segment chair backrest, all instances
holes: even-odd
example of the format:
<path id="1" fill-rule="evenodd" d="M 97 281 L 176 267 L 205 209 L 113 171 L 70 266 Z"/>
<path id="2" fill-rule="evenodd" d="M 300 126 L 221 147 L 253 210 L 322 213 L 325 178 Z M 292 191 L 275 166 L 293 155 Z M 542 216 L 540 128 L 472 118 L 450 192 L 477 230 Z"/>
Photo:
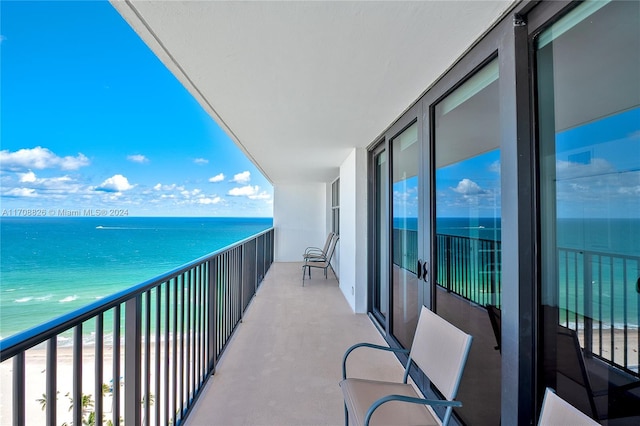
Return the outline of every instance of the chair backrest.
<path id="1" fill-rule="evenodd" d="M 600 425 L 598 423 L 558 396 L 550 388 L 546 388 L 541 411 L 538 423 L 538 426 L 562 426 L 566 425 L 579 426 L 585 426 Z"/>
<path id="2" fill-rule="evenodd" d="M 453 400 L 456 395 L 470 348 L 472 340 L 472 336 L 464 332 L 423 306 L 420 315 L 411 350 L 411 358 L 437 388 L 447 400 Z"/>
<path id="3" fill-rule="evenodd" d="M 556 345 L 557 356 L 556 359 L 556 373 L 574 384 L 571 392 L 565 392 L 559 387 L 556 388 L 558 392 L 569 397 L 567 401 L 587 413 L 589 409 L 593 418 L 599 418 L 593 395 L 593 392 L 582 349 L 576 331 L 557 324 Z"/>
<path id="4" fill-rule="evenodd" d="M 334 234 L 326 256 L 326 263 L 330 263 L 332 258 L 335 251 L 335 249 L 339 239 L 339 235 L 338 234 Z"/>
<path id="5" fill-rule="evenodd" d="M 333 240 L 335 233 L 331 232 L 330 232 L 327 237 L 325 244 L 322 250 L 323 253 L 326 254 L 328 249 L 329 249 L 330 245 Z"/>

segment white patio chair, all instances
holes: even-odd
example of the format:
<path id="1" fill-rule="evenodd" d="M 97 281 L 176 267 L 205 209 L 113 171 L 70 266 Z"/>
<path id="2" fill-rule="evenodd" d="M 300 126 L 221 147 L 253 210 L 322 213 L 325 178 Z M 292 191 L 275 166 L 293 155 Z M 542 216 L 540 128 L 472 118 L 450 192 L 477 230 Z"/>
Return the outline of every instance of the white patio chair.
<path id="1" fill-rule="evenodd" d="M 561 398 L 551 389 L 546 388 L 543 403 L 538 424 L 538 426 L 589 426 L 598 425 L 600 424 Z"/>
<path id="2" fill-rule="evenodd" d="M 447 424 L 451 416 L 453 407 L 461 407 L 461 402 L 455 399 L 473 338 L 423 306 L 420 315 L 412 346 L 410 351 L 365 343 L 357 344 L 348 349 L 343 358 L 343 379 L 340 383 L 345 403 L 345 424 L 348 425 L 350 420 L 357 425 L 418 425 Z M 347 358 L 352 351 L 360 347 L 365 347 L 409 354 L 402 382 L 387 382 L 353 378 L 347 378 L 346 365 Z M 413 361 L 443 395 L 444 399 L 426 399 L 418 393 L 415 387 L 407 382 L 410 367 Z M 442 421 L 433 410 L 432 406 L 446 406 Z"/>

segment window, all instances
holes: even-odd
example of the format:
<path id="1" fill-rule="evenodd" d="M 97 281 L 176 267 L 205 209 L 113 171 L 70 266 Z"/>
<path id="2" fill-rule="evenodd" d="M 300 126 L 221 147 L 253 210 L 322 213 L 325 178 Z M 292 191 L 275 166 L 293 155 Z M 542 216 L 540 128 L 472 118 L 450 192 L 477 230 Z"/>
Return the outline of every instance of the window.
<path id="1" fill-rule="evenodd" d="M 339 235 L 340 233 L 340 197 L 340 179 L 338 179 L 332 183 L 332 208 L 331 212 L 332 216 L 332 232 L 333 232 Z"/>

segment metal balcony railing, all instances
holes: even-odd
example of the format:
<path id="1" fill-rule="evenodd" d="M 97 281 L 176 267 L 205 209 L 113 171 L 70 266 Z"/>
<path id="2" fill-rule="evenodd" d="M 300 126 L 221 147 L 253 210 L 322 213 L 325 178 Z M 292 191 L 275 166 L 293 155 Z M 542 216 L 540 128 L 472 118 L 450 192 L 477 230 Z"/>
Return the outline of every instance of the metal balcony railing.
<path id="1" fill-rule="evenodd" d="M 577 331 L 586 354 L 595 355 L 610 365 L 637 376 L 640 362 L 640 349 L 637 344 L 640 339 L 640 257 L 602 252 L 557 248 L 559 323 Z M 501 245 L 499 241 L 440 234 L 436 234 L 436 284 L 448 291 L 481 306 L 489 304 L 501 307 Z M 415 274 L 418 254 L 418 231 L 395 228 L 393 238 L 394 247 L 393 258 L 395 264 Z"/>
<path id="2" fill-rule="evenodd" d="M 437 244 L 437 284 L 449 291 L 482 306 L 489 304 L 501 307 L 501 241 L 437 234 L 436 238 Z"/>
<path id="3" fill-rule="evenodd" d="M 558 248 L 559 307 L 560 323 L 577 331 L 586 353 L 595 355 L 610 364 L 638 376 L 640 331 L 640 256 L 635 256 L 562 248 Z"/>
<path id="4" fill-rule="evenodd" d="M 12 425 L 25 426 L 26 351 L 38 345 L 46 344 L 46 387 L 43 398 L 47 426 L 62 423 L 57 414 L 57 376 L 59 337 L 72 333 L 73 389 L 70 395 L 73 424 L 179 425 L 184 421 L 209 375 L 213 374 L 217 361 L 273 260 L 274 232 L 272 228 L 196 260 L 174 270 L 46 323 L 0 341 L 0 362 L 13 362 L 12 397 Z M 83 376 L 92 376 L 94 398 L 88 408 L 83 387 Z M 91 370 L 84 368 L 83 351 L 90 351 L 94 356 L 94 366 Z M 87 335 L 86 331 L 94 331 L 94 341 L 90 346 L 83 340 Z M 105 375 L 112 377 L 112 382 L 105 383 Z M 106 404 L 110 405 L 109 414 L 105 409 Z"/>

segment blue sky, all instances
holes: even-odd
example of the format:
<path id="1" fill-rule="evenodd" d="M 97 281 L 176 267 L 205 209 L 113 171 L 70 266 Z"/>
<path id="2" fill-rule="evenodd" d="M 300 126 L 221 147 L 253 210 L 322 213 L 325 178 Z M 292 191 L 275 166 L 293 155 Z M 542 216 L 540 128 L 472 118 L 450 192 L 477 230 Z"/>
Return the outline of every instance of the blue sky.
<path id="1" fill-rule="evenodd" d="M 107 1 L 56 2 L 2 1 L 0 35 L 1 68 L 0 141 L 1 210 L 40 209 L 56 213 L 60 209 L 126 209 L 130 216 L 239 216 L 272 217 L 273 187 L 138 37 Z"/>

